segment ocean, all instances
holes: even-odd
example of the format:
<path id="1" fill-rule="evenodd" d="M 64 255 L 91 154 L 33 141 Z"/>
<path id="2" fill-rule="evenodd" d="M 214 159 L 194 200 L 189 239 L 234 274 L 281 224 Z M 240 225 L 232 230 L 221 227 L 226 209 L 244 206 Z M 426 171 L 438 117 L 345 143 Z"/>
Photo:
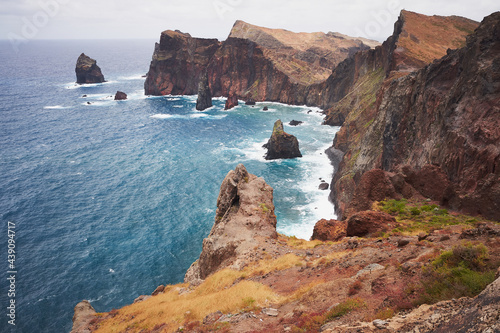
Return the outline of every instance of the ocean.
<path id="1" fill-rule="evenodd" d="M 207 236 L 213 224 L 219 187 L 228 171 L 243 163 L 249 172 L 264 178 L 274 189 L 278 233 L 309 239 L 316 220 L 335 217 L 333 206 L 328 200 L 329 192 L 317 189 L 322 180 L 331 182 L 333 169 L 324 151 L 331 143 L 338 128 L 321 125 L 323 117 L 318 108 L 261 102 L 254 106 L 241 105 L 229 111 L 223 111 L 225 99 L 213 99 L 214 106 L 202 113 L 195 110 L 196 96 L 145 96 L 143 86 L 153 51 L 155 40 L 86 41 L 29 41 L 16 54 L 8 42 L 0 42 L 0 213 L 2 227 L 0 237 L 1 261 L 0 332 L 70 332 L 72 324 L 73 308 L 81 300 L 88 299 L 98 312 L 106 312 L 133 302 L 138 295 L 151 293 L 158 285 L 180 283 L 188 267 L 200 254 L 203 238 Z M 284 122 L 286 131 L 298 137 L 303 158 L 288 160 L 265 161 L 263 145 L 271 135 L 273 124 L 278 118 Z M 74 68 L 78 57 L 83 52 L 97 60 L 108 83 L 76 86 Z M 15 299 L 15 326 L 9 324 L 9 303 Z M 113 101 L 113 95 L 119 90 L 129 94 L 127 101 Z M 11 271 L 15 271 L 14 296 L 9 292 Z M 292 120 L 304 121 L 301 125 L 294 127 L 287 124 Z M 16 257 L 8 257 L 9 245 Z"/>

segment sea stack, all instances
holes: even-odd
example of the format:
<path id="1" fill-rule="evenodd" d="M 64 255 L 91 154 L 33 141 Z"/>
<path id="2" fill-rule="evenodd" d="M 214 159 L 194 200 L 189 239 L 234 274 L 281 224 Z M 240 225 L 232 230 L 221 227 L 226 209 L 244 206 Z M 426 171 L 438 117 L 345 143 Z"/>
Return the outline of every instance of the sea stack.
<path id="1" fill-rule="evenodd" d="M 283 124 L 281 120 L 277 120 L 274 125 L 272 134 L 270 139 L 263 147 L 269 149 L 265 157 L 266 160 L 279 159 L 287 159 L 291 158 L 302 157 L 302 155 L 299 149 L 299 144 L 297 138 L 294 136 L 285 132 L 284 133 Z"/>
<path id="2" fill-rule="evenodd" d="M 207 73 L 205 72 L 201 75 L 198 87 L 198 96 L 196 105 L 196 109 L 200 111 L 202 111 L 212 106 L 212 102 Z"/>
<path id="3" fill-rule="evenodd" d="M 99 83 L 106 82 L 100 68 L 97 65 L 95 60 L 82 53 L 79 57 L 77 61 L 75 70 L 78 84 Z"/>
<path id="4" fill-rule="evenodd" d="M 238 97 L 234 94 L 230 94 L 226 101 L 224 110 L 228 110 L 233 108 L 234 107 L 238 105 Z"/>

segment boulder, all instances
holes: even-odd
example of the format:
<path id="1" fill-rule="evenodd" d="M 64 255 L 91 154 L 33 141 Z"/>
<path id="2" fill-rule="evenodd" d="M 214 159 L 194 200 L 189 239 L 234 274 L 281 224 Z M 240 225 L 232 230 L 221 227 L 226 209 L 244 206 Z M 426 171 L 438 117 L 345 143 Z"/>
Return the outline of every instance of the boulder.
<path id="1" fill-rule="evenodd" d="M 75 306 L 74 310 L 73 323 L 72 329 L 70 333 L 85 333 L 89 332 L 88 327 L 91 321 L 96 318 L 96 312 L 88 300 L 83 300 Z"/>
<path id="2" fill-rule="evenodd" d="M 293 120 L 289 122 L 289 125 L 293 126 L 297 126 L 303 123 L 303 121 L 302 121 Z"/>
<path id="3" fill-rule="evenodd" d="M 274 213 L 273 190 L 263 179 L 249 173 L 241 163 L 234 170 L 229 171 L 222 183 L 218 197 L 215 221 L 209 236 L 204 239 L 201 253 L 199 259 L 192 264 L 185 276 L 185 282 L 196 284 L 211 274 L 221 269 L 232 265 L 236 266 L 254 252 L 255 247 L 271 238 L 277 238 L 276 225 L 276 217 Z"/>
<path id="4" fill-rule="evenodd" d="M 347 225 L 345 221 L 338 221 L 333 219 L 331 220 L 322 219 L 315 224 L 311 240 L 330 241 L 338 241 L 346 236 L 346 229 Z"/>
<path id="5" fill-rule="evenodd" d="M 281 120 L 277 120 L 274 125 L 272 134 L 269 140 L 264 146 L 268 150 L 265 158 L 266 160 L 279 159 L 287 159 L 291 158 L 302 157 L 299 148 L 299 144 L 297 138 L 294 136 L 285 132 L 284 133 L 283 124 Z"/>
<path id="6" fill-rule="evenodd" d="M 266 106 L 264 106 L 262 110 L 264 111 L 268 111 L 268 107 Z"/>
<path id="7" fill-rule="evenodd" d="M 114 100 L 126 100 L 127 98 L 127 94 L 123 92 L 119 91 L 117 91 L 114 97 Z"/>
<path id="8" fill-rule="evenodd" d="M 249 105 L 251 106 L 256 105 L 256 104 L 255 100 L 251 97 L 250 97 L 245 101 L 245 105 Z"/>
<path id="9" fill-rule="evenodd" d="M 227 98 L 224 110 L 228 110 L 233 108 L 234 107 L 238 105 L 238 98 L 236 95 L 232 94 Z"/>
<path id="10" fill-rule="evenodd" d="M 328 190 L 329 188 L 329 184 L 325 182 L 323 182 L 319 185 L 318 189 L 319 187 L 319 190 Z"/>
<path id="11" fill-rule="evenodd" d="M 164 292 L 165 288 L 165 286 L 163 285 L 158 286 L 154 291 L 153 290 L 152 296 L 155 296 L 159 294 Z"/>
<path id="12" fill-rule="evenodd" d="M 75 70 L 77 79 L 76 83 L 81 84 L 95 83 L 99 83 L 106 82 L 100 68 L 97 65 L 95 60 L 82 53 L 77 60 L 76 66 Z"/>
<path id="13" fill-rule="evenodd" d="M 384 232 L 390 229 L 395 227 L 397 223 L 394 217 L 386 213 L 377 211 L 362 211 L 364 212 L 359 212 L 351 216 L 347 221 L 346 235 L 349 237 L 356 236 L 360 237 L 367 236 L 380 232 Z"/>
<path id="14" fill-rule="evenodd" d="M 201 75 L 198 87 L 198 96 L 196 104 L 196 110 L 201 111 L 202 111 L 212 106 L 212 98 L 209 86 L 208 79 L 208 74 L 205 72 Z"/>

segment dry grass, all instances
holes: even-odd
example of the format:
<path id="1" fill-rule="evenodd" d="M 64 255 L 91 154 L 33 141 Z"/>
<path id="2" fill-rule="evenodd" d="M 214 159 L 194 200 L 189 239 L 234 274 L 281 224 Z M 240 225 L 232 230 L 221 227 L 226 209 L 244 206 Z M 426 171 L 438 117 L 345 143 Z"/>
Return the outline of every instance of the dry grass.
<path id="1" fill-rule="evenodd" d="M 207 315 L 219 310 L 225 313 L 232 313 L 248 307 L 248 300 L 252 299 L 252 307 L 261 307 L 271 302 L 276 303 L 282 302 L 285 298 L 275 293 L 268 287 L 256 282 L 244 280 L 246 277 L 266 274 L 270 272 L 283 270 L 303 264 L 302 259 L 294 254 L 287 254 L 276 259 L 262 260 L 255 265 L 247 267 L 241 271 L 237 271 L 229 269 L 224 269 L 210 276 L 199 286 L 189 293 L 179 295 L 180 288 L 187 288 L 185 284 L 167 287 L 164 293 L 153 297 L 145 301 L 127 306 L 114 312 L 113 316 L 109 316 L 100 323 L 97 332 L 133 332 L 148 331 L 161 326 L 164 332 L 171 332 L 175 330 L 186 322 L 201 321 Z"/>
<path id="2" fill-rule="evenodd" d="M 228 288 L 232 275 L 225 270 L 215 274 L 212 278 L 201 285 L 193 292 L 179 295 L 178 288 L 170 288 L 169 292 L 152 297 L 145 301 L 127 306 L 117 311 L 116 315 L 101 322 L 96 332 L 139 332 L 143 330 L 148 331 L 155 327 L 162 326 L 164 332 L 173 332 L 185 322 L 200 321 L 207 315 L 219 310 L 226 314 L 246 307 L 250 298 L 258 305 L 262 306 L 270 302 L 278 302 L 282 299 L 268 287 L 255 282 L 243 280 Z"/>
<path id="3" fill-rule="evenodd" d="M 309 241 L 302 239 L 297 238 L 293 236 L 289 237 L 285 236 L 281 236 L 282 238 L 286 240 L 288 246 L 297 249 L 303 250 L 312 249 L 316 247 L 324 244 L 324 242 L 317 240 Z"/>

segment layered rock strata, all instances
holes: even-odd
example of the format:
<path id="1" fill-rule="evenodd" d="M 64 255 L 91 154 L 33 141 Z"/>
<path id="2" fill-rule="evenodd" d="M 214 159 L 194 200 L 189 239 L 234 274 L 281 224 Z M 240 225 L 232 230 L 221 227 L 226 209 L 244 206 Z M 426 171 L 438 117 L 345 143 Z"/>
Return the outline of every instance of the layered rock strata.
<path id="1" fill-rule="evenodd" d="M 106 82 L 100 68 L 97 65 L 96 60 L 93 59 L 82 53 L 77 60 L 75 70 L 77 79 L 76 83 L 80 84 L 99 83 Z"/>

